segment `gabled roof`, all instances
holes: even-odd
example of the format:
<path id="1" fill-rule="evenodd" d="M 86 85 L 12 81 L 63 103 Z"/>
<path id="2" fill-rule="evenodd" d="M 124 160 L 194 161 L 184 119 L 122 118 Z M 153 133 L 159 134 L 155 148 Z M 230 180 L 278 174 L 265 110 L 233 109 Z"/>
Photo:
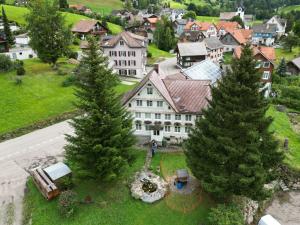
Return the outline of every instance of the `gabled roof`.
<path id="1" fill-rule="evenodd" d="M 232 32 L 233 30 L 241 28 L 241 27 L 238 23 L 234 21 L 235 22 L 225 21 L 219 21 L 216 25 L 217 30 L 220 31 L 218 30 L 223 29 L 227 32 Z"/>
<path id="2" fill-rule="evenodd" d="M 274 18 L 280 25 L 285 26 L 287 22 L 287 20 L 279 17 L 280 16 L 276 15 L 274 16 L 270 19 L 268 19 L 270 20 L 266 23 L 273 24 L 270 22 L 268 22 Z"/>
<path id="3" fill-rule="evenodd" d="M 300 71 L 300 57 L 296 58 L 292 60 L 291 61 L 292 65 L 293 63 Z"/>
<path id="4" fill-rule="evenodd" d="M 177 44 L 177 48 L 180 54 L 180 56 L 191 56 L 208 55 L 207 50 L 204 42 L 187 42 L 183 43 L 179 43 Z"/>
<path id="5" fill-rule="evenodd" d="M 206 38 L 202 41 L 206 44 L 207 48 L 211 50 L 223 48 L 224 46 L 220 40 L 216 37 L 208 37 Z"/>
<path id="6" fill-rule="evenodd" d="M 114 36 L 110 39 L 101 43 L 101 47 L 106 48 L 110 48 L 116 46 L 117 44 L 121 39 L 124 40 L 127 45 L 132 48 L 145 48 L 145 44 L 146 38 L 142 36 L 137 35 L 127 31 L 124 31 L 118 34 L 119 35 Z"/>
<path id="7" fill-rule="evenodd" d="M 97 23 L 99 23 L 101 25 L 99 21 L 92 19 L 85 19 L 81 20 L 74 25 L 71 31 L 73 32 L 84 33 L 90 32 Z"/>
<path id="8" fill-rule="evenodd" d="M 210 85 L 210 81 L 185 80 L 181 78 L 177 80 L 177 76 L 169 77 L 165 77 L 158 74 L 153 70 L 139 83 L 139 85 L 124 96 L 121 103 L 125 104 L 133 97 L 149 82 L 153 84 L 153 85 L 162 96 L 174 110 L 175 112 L 188 113 L 200 113 L 202 109 L 206 107 L 208 103 L 207 100 L 211 98 Z M 197 99 L 197 101 L 194 100 Z"/>
<path id="9" fill-rule="evenodd" d="M 222 74 L 222 72 L 221 68 L 212 61 L 210 59 L 206 59 L 188 68 L 183 70 L 182 73 L 183 74 L 191 79 L 196 80 L 207 80 L 211 81 L 212 84 L 216 82 L 217 80 L 221 78 Z"/>
<path id="10" fill-rule="evenodd" d="M 201 36 L 205 37 L 205 36 L 202 31 L 194 31 L 188 30 L 190 31 L 184 31 L 180 36 L 179 38 L 182 42 L 185 38 L 188 41 L 195 42 L 199 40 L 199 36 Z"/>
<path id="11" fill-rule="evenodd" d="M 253 52 L 253 56 L 257 56 L 255 55 L 260 54 L 268 60 L 273 63 L 276 59 L 275 49 L 273 47 L 259 46 L 251 46 Z M 242 48 L 243 47 L 239 46 L 234 49 L 234 55 L 238 58 L 242 57 L 241 56 L 242 50 Z"/>
<path id="12" fill-rule="evenodd" d="M 249 38 L 249 33 L 251 33 L 251 30 L 239 29 L 235 30 L 231 32 L 228 32 L 224 37 L 227 35 L 231 35 L 239 44 L 244 44 L 248 42 Z"/>
<path id="13" fill-rule="evenodd" d="M 188 23 L 186 24 L 184 29 L 186 30 L 190 30 L 193 25 L 196 24 L 198 27 L 199 25 L 200 30 L 202 31 L 206 31 L 212 26 L 213 26 L 215 25 L 209 22 L 192 21 L 188 21 L 190 22 L 186 22 Z"/>
<path id="14" fill-rule="evenodd" d="M 276 24 L 255 24 L 257 25 L 253 25 L 253 32 L 256 33 L 269 33 L 276 34 L 277 27 Z"/>

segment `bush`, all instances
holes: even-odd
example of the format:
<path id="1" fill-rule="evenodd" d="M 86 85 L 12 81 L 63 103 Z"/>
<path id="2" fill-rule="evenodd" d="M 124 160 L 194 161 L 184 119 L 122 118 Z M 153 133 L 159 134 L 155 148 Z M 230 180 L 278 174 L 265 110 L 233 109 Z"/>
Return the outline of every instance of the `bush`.
<path id="1" fill-rule="evenodd" d="M 76 80 L 76 79 L 75 75 L 71 75 L 67 77 L 62 83 L 62 87 L 68 87 L 74 84 Z"/>
<path id="2" fill-rule="evenodd" d="M 76 209 L 78 203 L 77 200 L 77 195 L 74 191 L 68 190 L 63 192 L 62 192 L 59 197 L 58 204 L 58 208 L 61 215 L 68 218 L 73 215 Z"/>
<path id="3" fill-rule="evenodd" d="M 26 72 L 23 66 L 19 66 L 17 69 L 16 74 L 19 76 L 25 75 Z"/>
<path id="4" fill-rule="evenodd" d="M 68 74 L 69 73 L 65 70 L 60 68 L 57 69 L 57 74 L 63 76 Z"/>
<path id="5" fill-rule="evenodd" d="M 147 52 L 147 57 L 150 58 L 152 57 L 152 53 L 148 51 Z"/>
<path id="6" fill-rule="evenodd" d="M 15 84 L 18 85 L 22 85 L 23 81 L 21 76 L 16 76 L 15 80 Z"/>
<path id="7" fill-rule="evenodd" d="M 68 54 L 68 58 L 70 58 L 77 59 L 78 57 L 78 53 L 73 51 L 70 51 Z"/>
<path id="8" fill-rule="evenodd" d="M 219 204 L 216 208 L 212 208 L 211 211 L 208 216 L 209 225 L 244 225 L 244 221 L 243 216 L 241 211 L 237 206 L 232 204 L 228 205 L 223 204 Z"/>
<path id="9" fill-rule="evenodd" d="M 10 58 L 10 57 L 3 54 L 0 54 L 0 72 L 5 72 L 10 70 L 13 69 L 13 63 Z"/>

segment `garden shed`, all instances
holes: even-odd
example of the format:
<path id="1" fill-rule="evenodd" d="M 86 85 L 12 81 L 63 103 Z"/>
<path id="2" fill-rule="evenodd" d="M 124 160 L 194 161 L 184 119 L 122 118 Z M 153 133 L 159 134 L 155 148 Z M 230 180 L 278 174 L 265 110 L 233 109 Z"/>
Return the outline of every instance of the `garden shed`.
<path id="1" fill-rule="evenodd" d="M 44 170 L 44 171 L 51 180 L 55 183 L 60 179 L 67 176 L 70 176 L 72 172 L 71 171 L 69 167 L 65 164 L 61 162 L 59 162 L 55 164 L 48 167 L 42 170 Z"/>

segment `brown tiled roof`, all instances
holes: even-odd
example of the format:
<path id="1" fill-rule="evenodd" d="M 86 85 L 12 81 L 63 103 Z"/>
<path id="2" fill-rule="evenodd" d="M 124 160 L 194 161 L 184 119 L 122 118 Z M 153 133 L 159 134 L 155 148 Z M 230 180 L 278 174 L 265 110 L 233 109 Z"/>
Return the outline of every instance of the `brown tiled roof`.
<path id="1" fill-rule="evenodd" d="M 90 32 L 97 23 L 99 21 L 92 19 L 93 20 L 88 19 L 84 19 L 82 20 L 81 20 L 74 25 L 72 29 L 72 32 L 85 33 L 86 33 Z"/>
<path id="2" fill-rule="evenodd" d="M 254 56 L 258 54 L 262 54 L 265 58 L 271 62 L 274 62 L 276 59 L 275 49 L 273 47 L 259 46 L 251 46 L 253 53 Z M 234 53 L 235 57 L 240 58 L 241 56 L 242 51 L 242 47 L 240 46 L 239 46 L 234 49 Z"/>
<path id="3" fill-rule="evenodd" d="M 199 26 L 201 31 L 206 31 L 211 27 L 209 26 L 214 26 L 214 24 L 207 22 L 193 21 L 189 21 L 185 26 L 184 30 L 185 29 L 186 30 L 190 30 L 193 25 L 195 24 Z"/>
<path id="4" fill-rule="evenodd" d="M 252 30 L 241 29 L 237 29 L 230 32 L 229 32 L 235 39 L 239 44 L 244 44 L 248 42 L 251 36 L 252 32 Z"/>
<path id="5" fill-rule="evenodd" d="M 236 29 L 237 29 L 241 28 L 239 24 L 238 23 L 234 21 L 235 22 L 225 21 L 219 21 L 216 25 L 217 30 L 220 31 L 218 30 L 223 29 L 227 32 L 232 32 Z"/>
<path id="6" fill-rule="evenodd" d="M 253 30 L 251 29 L 240 29 L 240 31 L 246 40 L 249 40 L 252 36 Z"/>
<path id="7" fill-rule="evenodd" d="M 199 113 L 204 108 L 208 105 L 207 99 L 211 99 L 210 81 L 191 80 L 181 79 L 183 78 L 177 79 L 177 75 L 167 77 L 161 76 L 152 70 L 140 83 L 135 89 L 125 95 L 122 100 L 123 104 L 125 104 L 142 89 L 147 82 L 151 82 L 168 103 L 176 112 L 187 113 Z"/>
<path id="8" fill-rule="evenodd" d="M 113 37 L 109 40 L 101 43 L 101 47 L 105 48 L 106 47 L 111 48 L 109 47 L 113 47 L 121 40 L 119 39 L 123 39 L 128 46 L 134 48 L 138 48 L 145 47 L 145 43 L 144 43 L 146 39 L 145 37 L 137 35 L 127 31 L 124 31 L 119 34 Z"/>
<path id="9" fill-rule="evenodd" d="M 84 5 L 80 4 L 73 4 L 69 5 L 69 8 L 72 8 L 80 11 L 81 10 L 85 10 L 86 8 Z"/>

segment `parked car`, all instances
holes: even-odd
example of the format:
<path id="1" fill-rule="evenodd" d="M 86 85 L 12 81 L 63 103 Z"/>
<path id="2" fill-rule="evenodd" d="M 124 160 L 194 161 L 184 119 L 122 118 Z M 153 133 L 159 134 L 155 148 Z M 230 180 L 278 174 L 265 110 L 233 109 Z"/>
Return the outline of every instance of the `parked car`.
<path id="1" fill-rule="evenodd" d="M 262 217 L 259 222 L 258 225 L 281 225 L 277 220 L 270 215 L 266 215 Z"/>

